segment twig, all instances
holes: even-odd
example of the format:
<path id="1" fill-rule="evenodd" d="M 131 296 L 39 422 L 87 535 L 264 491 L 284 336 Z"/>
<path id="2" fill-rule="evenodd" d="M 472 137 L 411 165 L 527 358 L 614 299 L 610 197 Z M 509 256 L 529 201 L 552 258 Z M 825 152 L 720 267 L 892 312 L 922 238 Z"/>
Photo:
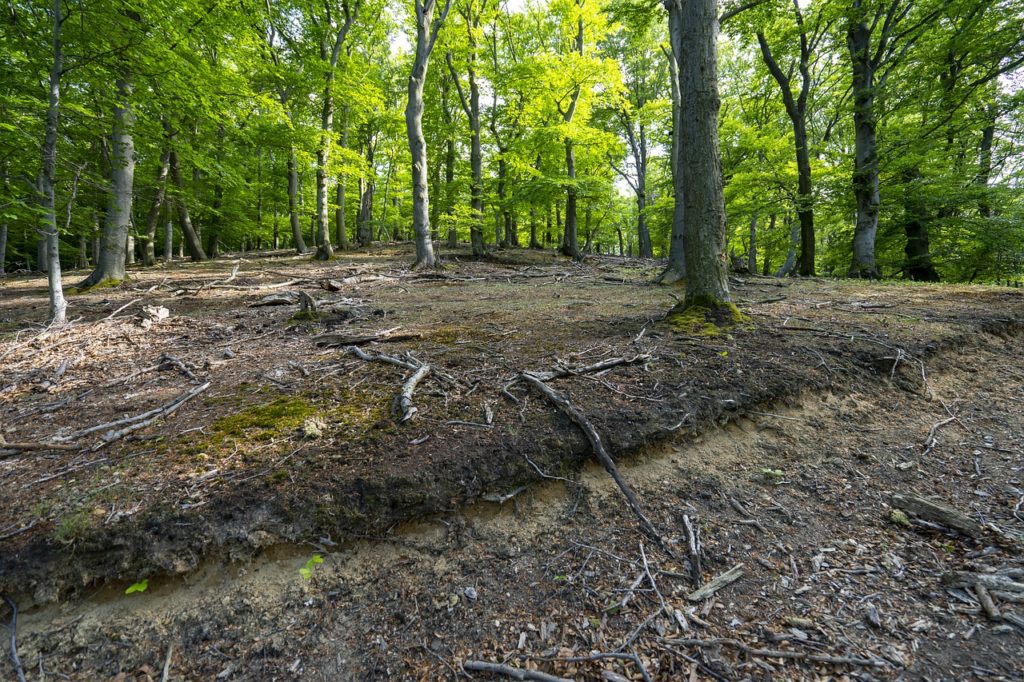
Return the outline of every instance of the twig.
<path id="1" fill-rule="evenodd" d="M 462 664 L 463 669 L 468 671 L 487 672 L 494 674 L 501 675 L 517 680 L 532 680 L 542 682 L 572 682 L 566 678 L 563 678 L 551 675 L 538 671 L 534 671 L 521 668 L 517 668 L 503 664 L 493 663 L 482 661 L 467 661 Z"/>
<path id="2" fill-rule="evenodd" d="M 140 298 L 138 299 L 134 299 L 113 311 L 110 315 L 100 320 L 102 322 L 110 321 L 118 314 L 132 305 L 139 302 L 144 300 Z"/>
<path id="3" fill-rule="evenodd" d="M 524 457 L 533 469 L 544 479 L 562 481 L 571 484 L 576 484 L 577 482 L 567 478 L 551 475 L 546 473 L 524 453 Z"/>
<path id="4" fill-rule="evenodd" d="M 925 440 L 924 450 L 921 456 L 928 455 L 931 451 L 938 443 L 936 436 L 938 429 L 952 422 L 957 420 L 957 416 L 953 415 L 948 418 L 941 420 L 932 425 Z"/>
<path id="5" fill-rule="evenodd" d="M 171 661 L 173 652 L 173 644 L 169 644 L 162 671 L 161 682 L 167 682 L 169 678 Z M 236 272 L 237 270 L 237 264 L 236 266 Z"/>
<path id="6" fill-rule="evenodd" d="M 833 664 L 841 664 L 872 667 L 884 667 L 888 665 L 884 660 L 873 658 L 864 658 L 815 654 L 792 651 L 754 648 L 738 640 L 726 638 L 715 638 L 706 640 L 696 639 L 665 639 L 660 641 L 678 646 L 711 647 L 727 646 L 739 649 L 749 655 L 767 658 L 783 658 Z"/>
<path id="7" fill-rule="evenodd" d="M 541 658 L 537 660 L 552 661 L 556 661 L 568 663 L 577 663 L 608 659 L 622 659 L 631 661 L 638 667 L 645 682 L 651 682 L 651 678 L 645 667 L 639 657 L 634 653 L 612 652 L 599 652 L 586 656 L 559 658 Z"/>
<path id="8" fill-rule="evenodd" d="M 10 648 L 9 655 L 13 665 L 19 682 L 26 682 L 25 674 L 20 660 L 17 653 L 17 621 L 18 611 L 16 603 L 9 597 L 5 595 L 3 598 L 10 608 L 12 613 L 10 625 L 8 626 L 10 633 Z"/>
<path id="9" fill-rule="evenodd" d="M 146 414 L 153 414 L 149 418 L 134 422 L 122 429 L 108 432 L 101 436 L 101 441 L 90 449 L 94 452 L 109 444 L 151 424 L 157 420 L 171 415 L 186 402 L 200 394 L 209 388 L 211 382 L 207 382 L 189 392 L 178 397 L 164 406 Z"/>
<path id="10" fill-rule="evenodd" d="M 584 433 L 598 459 L 614 480 L 625 497 L 629 507 L 637 518 L 641 529 L 667 551 L 666 545 L 650 521 L 643 512 L 636 495 L 622 477 L 615 463 L 606 450 L 597 431 L 584 414 L 563 395 L 550 387 L 536 376 L 524 372 L 519 377 L 538 389 L 550 401 L 562 410 Z"/>

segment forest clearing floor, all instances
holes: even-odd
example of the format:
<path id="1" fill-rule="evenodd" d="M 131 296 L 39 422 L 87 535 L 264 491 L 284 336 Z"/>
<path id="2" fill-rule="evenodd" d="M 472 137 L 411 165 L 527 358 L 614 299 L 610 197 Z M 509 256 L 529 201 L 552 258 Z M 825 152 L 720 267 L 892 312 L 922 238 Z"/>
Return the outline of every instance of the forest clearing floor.
<path id="1" fill-rule="evenodd" d="M 19 605 L 18 646 L 28 679 L 493 679 L 467 662 L 491 661 L 574 679 L 1023 679 L 1024 554 L 1024 295 L 1002 288 L 733 277 L 733 295 L 748 319 L 723 334 L 662 319 L 681 291 L 653 285 L 657 262 L 591 257 L 582 265 L 539 252 L 511 251 L 483 261 L 448 252 L 441 272 L 410 272 L 411 250 L 403 245 L 346 253 L 325 264 L 277 253 L 137 270 L 121 286 L 71 296 L 71 325 L 55 331 L 32 325 L 46 313 L 45 278 L 20 276 L 0 281 L 0 586 Z M 611 478 L 595 463 L 580 429 L 526 382 L 511 383 L 522 371 L 557 373 L 547 384 L 570 397 L 601 435 L 666 546 L 643 535 Z M 893 509 L 893 495 L 928 497 L 968 515 L 977 532 L 957 532 Z M 703 584 L 742 563 L 737 581 L 696 599 L 688 525 L 700 535 Z M 414 392 L 415 416 L 399 424 L 392 407 L 403 384 L 424 363 L 432 368 Z M 298 315 L 300 290 L 317 301 L 317 318 Z M 407 367 L 359 358 L 347 345 L 402 361 Z M 624 362 L 598 372 L 587 367 L 617 358 Z M 962 586 L 963 575 L 996 572 Z M 146 577 L 145 592 L 124 593 Z"/>

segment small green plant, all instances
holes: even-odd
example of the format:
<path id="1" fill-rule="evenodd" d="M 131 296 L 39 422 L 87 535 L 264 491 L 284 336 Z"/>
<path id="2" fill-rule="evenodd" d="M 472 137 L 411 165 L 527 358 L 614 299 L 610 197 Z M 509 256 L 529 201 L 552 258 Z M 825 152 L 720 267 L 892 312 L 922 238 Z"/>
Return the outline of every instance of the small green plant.
<path id="1" fill-rule="evenodd" d="M 784 477 L 784 473 L 781 469 L 763 468 L 761 474 L 767 479 L 776 481 L 780 480 Z"/>
<path id="2" fill-rule="evenodd" d="M 318 554 L 314 554 L 306 563 L 306 564 L 298 570 L 303 579 L 310 580 L 316 565 L 323 563 L 323 558 Z"/>
<path id="3" fill-rule="evenodd" d="M 125 590 L 125 594 L 128 595 L 135 593 L 140 593 L 145 592 L 148 588 L 148 579 L 144 579 L 131 585 Z"/>

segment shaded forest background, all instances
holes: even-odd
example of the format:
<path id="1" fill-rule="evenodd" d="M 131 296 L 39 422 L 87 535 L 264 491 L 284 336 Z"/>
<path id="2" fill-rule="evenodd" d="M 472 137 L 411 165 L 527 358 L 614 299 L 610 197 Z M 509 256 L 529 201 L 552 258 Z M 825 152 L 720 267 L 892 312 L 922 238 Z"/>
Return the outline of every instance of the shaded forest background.
<path id="1" fill-rule="evenodd" d="M 365 0 L 320 1 L 59 1 L 8 3 L 0 29 L 0 264 L 9 271 L 47 269 L 45 225 L 57 228 L 63 267 L 93 267 L 112 246 L 100 235 L 115 222 L 125 236 L 125 261 L 150 264 L 173 257 L 210 258 L 227 251 L 290 247 L 328 257 L 332 250 L 412 238 L 410 161 L 404 119 L 417 16 L 412 3 Z M 719 46 L 720 138 L 730 251 L 736 265 L 767 274 L 863 275 L 951 281 L 996 281 L 1018 278 L 1024 268 L 1022 10 L 1009 0 L 818 0 L 801 4 L 768 0 L 723 7 Z M 423 125 L 427 145 L 431 227 L 441 243 L 470 242 L 475 253 L 495 247 L 536 247 L 666 258 L 673 225 L 673 123 L 679 109 L 670 16 L 660 2 L 579 0 L 455 0 L 439 35 L 426 78 Z M 855 251 L 855 227 L 876 214 L 878 234 L 870 234 L 873 262 L 865 265 Z M 578 200 L 576 244 L 565 244 L 569 195 Z M 49 118 L 55 82 L 59 87 L 59 120 Z"/>

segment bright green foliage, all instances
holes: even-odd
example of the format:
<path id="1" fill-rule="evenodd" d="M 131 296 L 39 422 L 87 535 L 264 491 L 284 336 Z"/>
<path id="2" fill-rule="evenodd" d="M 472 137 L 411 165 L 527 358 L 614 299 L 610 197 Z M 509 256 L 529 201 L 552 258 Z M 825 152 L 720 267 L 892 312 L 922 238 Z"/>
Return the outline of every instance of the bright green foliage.
<path id="1" fill-rule="evenodd" d="M 162 183 L 168 198 L 156 210 L 155 256 L 162 261 L 164 224 L 172 221 L 175 257 L 181 237 L 183 204 L 208 254 L 293 245 L 290 209 L 308 246 L 313 247 L 317 152 L 327 142 L 327 192 L 332 238 L 343 183 L 345 241 L 411 238 L 410 170 L 402 112 L 405 105 L 413 16 L 409 0 L 348 0 L 220 3 L 100 0 L 67 4 L 56 195 L 64 266 L 89 266 L 110 190 L 110 135 L 118 77 L 130 76 L 135 151 L 134 236 L 141 260 L 148 214 Z M 484 214 L 481 226 L 488 246 L 530 246 L 530 230 L 547 249 L 558 245 L 568 190 L 576 190 L 580 250 L 638 254 L 644 222 L 656 258 L 668 251 L 674 201 L 671 177 L 672 95 L 665 8 L 654 0 L 456 0 L 428 74 L 423 128 L 427 142 L 432 223 L 442 243 L 450 230 L 465 242 L 471 227 L 469 147 L 457 85 L 465 86 L 472 49 L 480 89 Z M 884 276 L 969 281 L 1019 279 L 1024 271 L 1024 96 L 1021 89 L 1024 9 L 1008 0 L 921 0 L 903 20 L 908 31 L 884 47 L 875 85 L 880 192 L 877 262 Z M 819 274 L 844 275 L 850 263 L 854 215 L 851 71 L 846 39 L 851 3 L 825 0 L 799 4 L 770 0 L 726 18 L 720 43 L 720 135 L 731 252 L 745 264 L 754 223 L 758 271 L 774 274 L 787 261 L 798 200 L 793 130 L 778 85 L 763 60 L 756 35 L 760 32 L 799 96 L 801 34 L 817 37 L 810 51 L 807 129 Z M 48 5 L 13 3 L 0 26 L 0 226 L 7 225 L 6 270 L 39 267 L 37 193 L 52 23 Z M 359 9 L 332 73 L 333 131 L 324 137 L 321 127 L 330 49 L 348 10 Z M 161 157 L 172 148 L 180 161 L 180 186 L 159 176 Z M 637 201 L 639 164 L 632 144 L 643 135 L 646 145 L 644 201 Z M 865 13 L 908 4 L 863 0 Z M 296 193 L 289 199 L 289 159 L 294 153 Z M 567 175 L 566 143 L 575 153 L 575 179 Z M 470 5 L 480 18 L 469 27 L 461 12 Z M 454 82 L 444 59 L 449 52 L 461 80 Z M 70 203 L 74 176 L 80 176 L 77 197 Z M 745 3 L 721 3 L 725 14 Z"/>

